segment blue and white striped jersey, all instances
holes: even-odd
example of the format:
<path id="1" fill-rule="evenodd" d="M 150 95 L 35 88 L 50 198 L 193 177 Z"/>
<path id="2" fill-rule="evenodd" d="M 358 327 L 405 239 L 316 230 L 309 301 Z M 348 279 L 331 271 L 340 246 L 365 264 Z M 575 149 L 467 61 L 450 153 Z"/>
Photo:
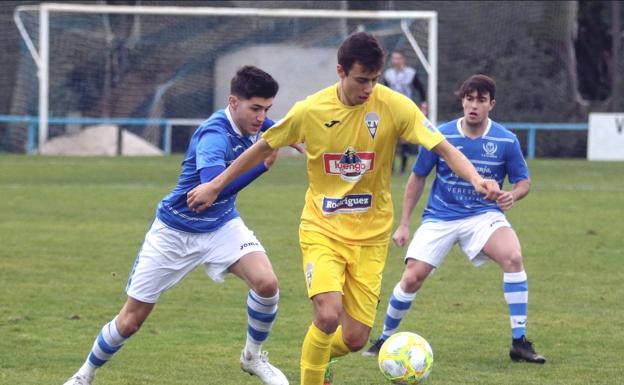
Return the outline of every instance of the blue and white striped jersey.
<path id="1" fill-rule="evenodd" d="M 509 182 L 513 184 L 529 178 L 528 168 L 522 154 L 518 139 L 513 133 L 494 121 L 488 119 L 488 125 L 484 133 L 481 137 L 473 139 L 465 136 L 461 129 L 461 118 L 440 126 L 439 130 L 451 144 L 461 151 L 471 162 L 482 177 L 496 180 L 502 190 L 505 177 L 508 176 Z M 416 175 L 427 176 L 435 165 L 436 174 L 427 206 L 423 212 L 422 221 L 456 220 L 489 211 L 502 211 L 495 202 L 485 200 L 482 195 L 477 193 L 473 186 L 456 175 L 441 157 L 435 153 L 421 148 L 413 170 Z"/>
<path id="2" fill-rule="evenodd" d="M 234 123 L 228 108 L 214 112 L 193 134 L 183 162 L 181 174 L 174 190 L 159 203 L 156 214 L 158 218 L 168 226 L 181 231 L 196 233 L 210 232 L 214 231 L 230 220 L 239 216 L 235 206 L 236 194 L 224 199 L 216 201 L 206 210 L 201 213 L 195 213 L 188 208 L 186 201 L 188 191 L 201 184 L 200 171 L 204 167 L 222 166 L 227 167 L 259 138 L 260 134 L 274 124 L 273 120 L 265 119 L 262 129 L 256 136 L 244 136 Z"/>

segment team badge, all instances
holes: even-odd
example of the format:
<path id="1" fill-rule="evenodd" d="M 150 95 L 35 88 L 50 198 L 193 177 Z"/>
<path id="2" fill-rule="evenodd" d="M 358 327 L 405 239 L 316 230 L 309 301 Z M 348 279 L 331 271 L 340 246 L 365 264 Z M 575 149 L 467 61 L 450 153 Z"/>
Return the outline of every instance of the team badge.
<path id="1" fill-rule="evenodd" d="M 489 157 L 491 158 L 496 157 L 497 146 L 495 143 L 491 142 L 488 142 L 482 146 L 485 153 L 484 155 L 485 157 Z"/>
<path id="2" fill-rule="evenodd" d="M 380 119 L 378 114 L 375 112 L 370 112 L 365 115 L 365 124 L 372 138 L 374 139 L 378 128 Z"/>

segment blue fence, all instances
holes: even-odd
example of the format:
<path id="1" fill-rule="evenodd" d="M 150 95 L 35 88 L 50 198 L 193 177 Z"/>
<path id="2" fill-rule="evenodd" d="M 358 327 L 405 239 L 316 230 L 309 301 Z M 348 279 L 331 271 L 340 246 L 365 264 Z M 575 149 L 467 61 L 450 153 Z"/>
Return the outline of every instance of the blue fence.
<path id="1" fill-rule="evenodd" d="M 156 119 L 136 118 L 93 118 L 89 117 L 71 118 L 50 117 L 48 120 L 49 125 L 65 125 L 69 124 L 86 125 L 109 124 L 124 126 L 145 126 L 149 125 L 162 127 L 163 131 L 163 137 L 162 150 L 167 154 L 171 154 L 171 146 L 172 128 L 179 119 L 168 119 L 160 118 Z M 34 116 L 0 115 L 0 123 L 4 122 L 9 123 L 27 123 L 27 138 L 25 150 L 27 154 L 31 154 L 35 152 L 37 148 L 38 130 L 38 117 Z"/>
<path id="2" fill-rule="evenodd" d="M 523 130 L 528 131 L 527 136 L 527 159 L 535 159 L 536 139 L 536 132 L 539 130 L 561 130 L 584 131 L 588 130 L 588 123 L 502 123 L 503 126 L 513 131 L 518 131 Z"/>
<path id="3" fill-rule="evenodd" d="M 162 150 L 167 154 L 171 154 L 171 146 L 172 128 L 178 119 L 169 119 L 161 118 L 157 119 L 135 118 L 91 118 L 87 117 L 75 118 L 68 118 L 53 117 L 49 118 L 49 125 L 57 125 L 78 124 L 82 125 L 105 124 L 140 126 L 153 125 L 163 127 L 163 139 Z M 527 136 L 527 158 L 531 159 L 535 158 L 536 141 L 536 133 L 540 130 L 561 130 L 584 131 L 588 129 L 588 123 L 521 123 L 510 122 L 502 124 L 509 129 L 515 131 L 528 131 Z M 25 151 L 30 154 L 35 152 L 37 147 L 38 125 L 38 117 L 32 116 L 0 115 L 0 123 L 4 122 L 15 123 L 27 123 L 28 133 Z"/>

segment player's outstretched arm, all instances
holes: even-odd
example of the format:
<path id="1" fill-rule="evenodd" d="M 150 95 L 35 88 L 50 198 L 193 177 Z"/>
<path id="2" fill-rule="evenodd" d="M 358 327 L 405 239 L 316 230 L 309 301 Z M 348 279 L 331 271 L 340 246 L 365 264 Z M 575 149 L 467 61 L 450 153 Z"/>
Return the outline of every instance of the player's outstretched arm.
<path id="1" fill-rule="evenodd" d="M 267 170 L 271 168 L 275 162 L 278 155 L 278 150 L 273 150 L 264 160 L 264 165 L 267 169 Z"/>
<path id="2" fill-rule="evenodd" d="M 271 154 L 255 167 L 242 174 L 242 175 L 236 178 L 221 191 L 215 201 L 228 198 L 237 193 L 243 189 L 271 168 L 273 164 L 274 164 L 278 154 L 278 150 L 274 150 Z M 207 183 L 223 172 L 226 168 L 222 167 L 215 175 L 204 178 L 203 172 L 201 179 L 202 183 Z"/>
<path id="3" fill-rule="evenodd" d="M 443 158 L 449 166 L 458 176 L 467 181 L 473 186 L 478 193 L 484 194 L 486 199 L 495 201 L 501 193 L 500 187 L 496 181 L 491 179 L 485 179 L 481 177 L 467 158 L 458 150 L 447 141 L 445 140 L 434 147 L 433 150 L 435 152 Z"/>
<path id="4" fill-rule="evenodd" d="M 187 204 L 190 209 L 196 212 L 202 212 L 212 205 L 220 193 L 230 182 L 250 169 L 265 159 L 274 151 L 264 139 L 260 139 L 235 160 L 225 171 L 208 183 L 201 184 L 187 193 Z"/>
<path id="5" fill-rule="evenodd" d="M 404 246 L 409 238 L 409 226 L 411 215 L 421 196 L 425 186 L 426 176 L 419 176 L 412 172 L 409 177 L 405 188 L 402 213 L 400 222 L 392 237 L 395 244 L 400 247 Z"/>
<path id="6" fill-rule="evenodd" d="M 510 210 L 513 206 L 515 202 L 525 197 L 529 193 L 530 189 L 531 183 L 530 179 L 517 182 L 513 187 L 511 191 L 503 191 L 496 201 L 498 206 L 503 210 Z"/>

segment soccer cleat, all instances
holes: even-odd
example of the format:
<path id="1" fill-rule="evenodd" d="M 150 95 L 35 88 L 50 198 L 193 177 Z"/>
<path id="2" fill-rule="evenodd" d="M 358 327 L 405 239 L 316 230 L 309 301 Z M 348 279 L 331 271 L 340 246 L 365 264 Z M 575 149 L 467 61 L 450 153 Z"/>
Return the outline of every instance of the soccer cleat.
<path id="1" fill-rule="evenodd" d="M 77 373 L 73 376 L 70 379 L 64 383 L 64 385 L 91 385 L 94 377 L 90 377 L 82 375 L 78 373 Z"/>
<path id="2" fill-rule="evenodd" d="M 289 383 L 284 374 L 277 368 L 272 365 L 268 362 L 268 352 L 264 351 L 257 357 L 252 357 L 246 354 L 243 348 L 240 359 L 240 365 L 242 370 L 252 375 L 256 375 L 265 385 L 288 385 Z"/>
<path id="3" fill-rule="evenodd" d="M 544 357 L 536 353 L 533 347 L 533 344 L 523 336 L 522 338 L 513 340 L 512 345 L 509 352 L 510 358 L 514 361 L 523 361 L 542 364 L 546 361 Z"/>
<path id="4" fill-rule="evenodd" d="M 367 357 L 374 357 L 378 356 L 381 347 L 385 341 L 386 340 L 384 340 L 380 338 L 375 341 L 374 342 L 369 348 L 369 349 L 363 352 L 362 351 L 362 356 Z"/>
<path id="5" fill-rule="evenodd" d="M 323 385 L 332 385 L 334 376 L 333 365 L 336 361 L 334 360 L 330 360 L 326 367 L 324 376 Z"/>

